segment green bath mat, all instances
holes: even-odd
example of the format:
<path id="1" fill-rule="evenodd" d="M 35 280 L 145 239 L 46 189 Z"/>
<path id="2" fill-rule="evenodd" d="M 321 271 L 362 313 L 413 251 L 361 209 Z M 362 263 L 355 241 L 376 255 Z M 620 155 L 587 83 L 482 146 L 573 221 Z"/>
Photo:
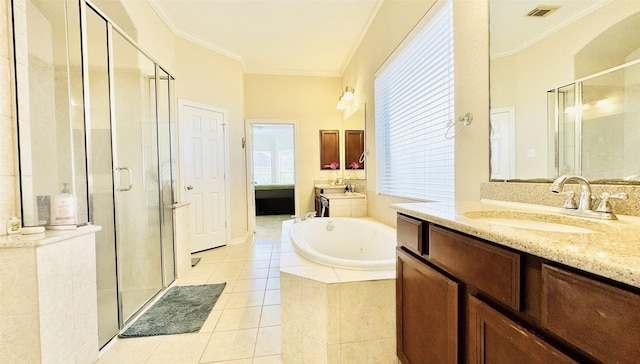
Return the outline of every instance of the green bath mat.
<path id="1" fill-rule="evenodd" d="M 222 292 L 227 283 L 215 284 L 172 287 L 128 328 L 118 336 L 125 338 L 130 337 L 135 337 L 191 333 L 199 331 Z"/>

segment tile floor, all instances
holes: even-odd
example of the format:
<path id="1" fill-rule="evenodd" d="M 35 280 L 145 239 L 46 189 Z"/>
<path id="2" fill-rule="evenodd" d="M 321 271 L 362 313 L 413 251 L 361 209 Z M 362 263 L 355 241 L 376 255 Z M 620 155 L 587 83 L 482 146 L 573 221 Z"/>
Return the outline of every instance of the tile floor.
<path id="1" fill-rule="evenodd" d="M 106 347 L 96 364 L 108 364 L 169 363 L 173 364 L 214 363 L 260 364 L 281 363 L 281 326 L 279 264 L 281 236 L 281 222 L 291 216 L 257 216 L 256 236 L 243 244 L 222 247 L 193 255 L 203 259 L 183 277 L 178 278 L 177 285 L 185 285 L 227 282 L 225 289 L 199 333 L 138 338 L 118 339 Z"/>

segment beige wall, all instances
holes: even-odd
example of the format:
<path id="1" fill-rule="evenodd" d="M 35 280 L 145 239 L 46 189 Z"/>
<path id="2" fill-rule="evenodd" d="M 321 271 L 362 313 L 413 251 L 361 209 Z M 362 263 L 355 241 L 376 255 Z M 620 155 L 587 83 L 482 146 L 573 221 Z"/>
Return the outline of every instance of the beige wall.
<path id="1" fill-rule="evenodd" d="M 94 4 L 102 11 L 120 28 L 130 37 L 146 52 L 167 71 L 175 76 L 176 68 L 176 60 L 178 56 L 176 52 L 176 44 L 177 38 L 146 1 L 125 1 L 103 0 L 94 0 Z"/>
<path id="2" fill-rule="evenodd" d="M 480 196 L 480 183 L 489 180 L 489 79 L 488 4 L 487 0 L 468 0 L 466 1 L 454 1 L 454 30 L 455 106 L 454 117 L 456 118 L 469 112 L 473 114 L 474 118 L 473 123 L 455 138 L 455 200 L 478 200 Z"/>
<path id="3" fill-rule="evenodd" d="M 296 139 L 296 212 L 314 211 L 314 199 L 313 192 L 314 180 L 323 179 L 335 179 L 335 172 L 320 170 L 319 129 L 340 129 L 342 122 L 342 113 L 336 110 L 337 99 L 341 91 L 341 83 L 340 78 L 322 77 L 283 76 L 247 74 L 245 78 L 245 111 L 247 119 L 297 120 Z"/>
<path id="4" fill-rule="evenodd" d="M 479 183 L 488 180 L 489 153 L 488 147 L 488 5 L 486 1 L 454 1 L 455 33 L 455 77 L 456 87 L 455 112 L 456 116 L 471 112 L 474 116 L 473 124 L 456 138 L 455 177 L 456 181 L 455 192 L 456 199 L 471 200 L 479 198 Z M 343 74 L 342 83 L 356 88 L 356 99 L 353 104 L 358 105 L 366 101 L 366 143 L 369 153 L 367 157 L 367 190 L 369 215 L 391 226 L 395 226 L 395 210 L 388 208 L 390 203 L 407 201 L 376 194 L 376 171 L 374 87 L 375 73 L 404 38 L 430 9 L 435 1 L 385 1 L 381 7 L 373 23 Z"/>
<path id="5" fill-rule="evenodd" d="M 229 144 L 228 148 L 229 154 L 227 158 L 230 170 L 230 189 L 228 196 L 231 206 L 231 215 L 229 219 L 232 241 L 241 240 L 248 233 L 246 187 L 246 167 L 244 150 L 242 146 L 242 139 L 244 135 L 244 96 L 243 71 L 240 63 L 236 61 L 178 37 L 176 43 L 177 49 L 176 94 L 177 99 L 191 101 L 224 109 L 228 111 L 228 136 Z"/>

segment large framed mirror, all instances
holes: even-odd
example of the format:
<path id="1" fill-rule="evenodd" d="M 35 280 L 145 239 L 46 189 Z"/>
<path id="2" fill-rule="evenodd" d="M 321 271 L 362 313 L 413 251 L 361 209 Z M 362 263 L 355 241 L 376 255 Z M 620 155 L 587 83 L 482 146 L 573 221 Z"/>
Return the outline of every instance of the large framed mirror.
<path id="1" fill-rule="evenodd" d="M 365 141 L 366 135 L 365 131 L 366 111 L 366 103 L 362 104 L 354 108 L 354 110 L 343 122 L 342 129 L 344 134 L 342 140 L 344 141 L 342 157 L 342 166 L 345 178 L 352 180 L 366 180 L 366 158 Z"/>
<path id="2" fill-rule="evenodd" d="M 538 1 L 489 0 L 490 7 L 491 181 L 549 181 L 561 174 L 580 174 L 591 180 L 612 183 L 640 183 L 640 165 L 634 147 L 640 140 L 640 70 L 636 63 L 640 58 L 640 2 L 619 0 L 557 0 L 545 2 L 549 7 L 542 7 Z"/>

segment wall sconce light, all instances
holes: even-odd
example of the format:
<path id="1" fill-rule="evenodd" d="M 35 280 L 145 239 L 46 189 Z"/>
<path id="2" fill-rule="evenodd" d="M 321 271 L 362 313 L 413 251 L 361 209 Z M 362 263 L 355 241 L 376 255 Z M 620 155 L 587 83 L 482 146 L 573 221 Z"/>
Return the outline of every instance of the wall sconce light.
<path id="1" fill-rule="evenodd" d="M 349 102 L 350 102 L 354 99 L 355 95 L 355 90 L 354 88 L 350 86 L 346 86 L 345 89 L 339 97 L 337 107 L 338 110 L 344 110 Z"/>

